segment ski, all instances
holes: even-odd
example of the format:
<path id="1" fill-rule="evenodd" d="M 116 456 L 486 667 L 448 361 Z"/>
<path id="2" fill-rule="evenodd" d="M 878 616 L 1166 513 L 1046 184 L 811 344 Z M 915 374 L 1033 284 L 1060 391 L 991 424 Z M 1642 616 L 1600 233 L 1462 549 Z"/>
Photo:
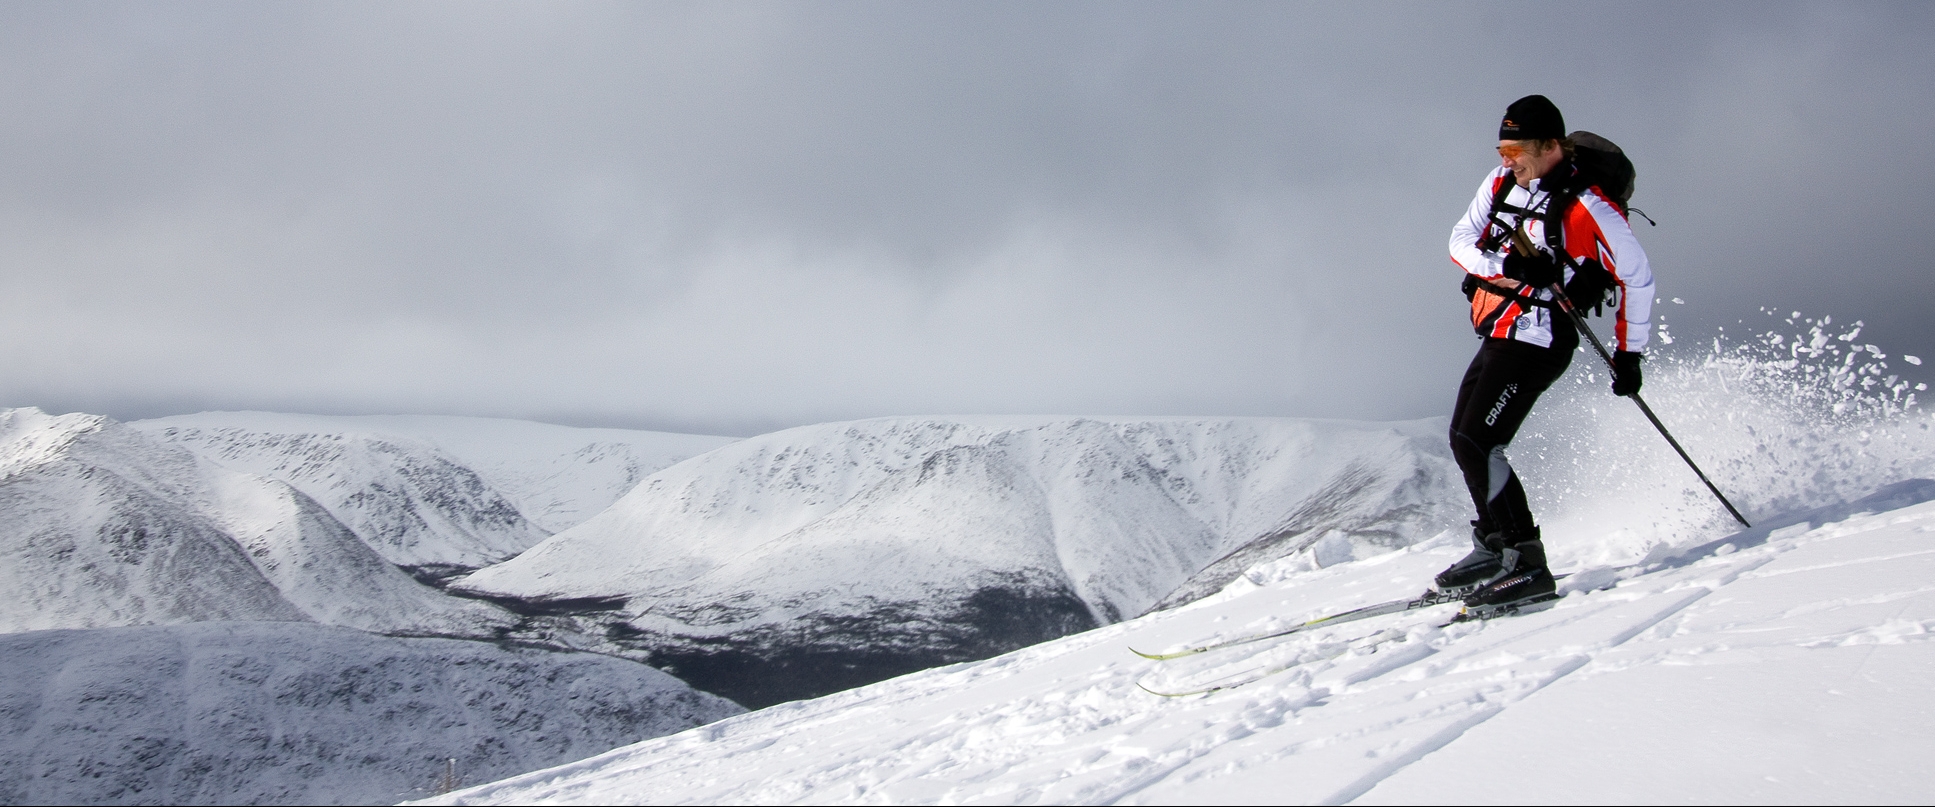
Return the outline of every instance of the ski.
<path id="1" fill-rule="evenodd" d="M 1314 655 L 1300 655 L 1294 660 L 1262 668 L 1247 669 L 1216 679 L 1199 688 L 1174 692 L 1153 689 L 1137 680 L 1136 685 L 1150 694 L 1166 698 L 1176 698 L 1220 692 L 1244 686 L 1313 662 L 1334 659 L 1354 652 L 1362 654 L 1375 653 L 1383 644 L 1407 639 L 1405 633 L 1392 628 Z M 1549 609 L 1566 593 L 1554 592 L 1510 603 L 1462 609 L 1450 619 L 1437 625 L 1441 629 L 1456 624 L 1530 614 Z M 1297 632 L 1318 623 L 1338 624 L 1334 616 L 1285 631 L 1181 651 L 1181 656 Z M 1399 603 L 1416 603 L 1412 600 L 1386 603 L 1336 615 L 1340 617 L 1348 615 L 1353 619 L 1400 611 L 1387 610 L 1365 613 Z M 1456 600 L 1441 598 L 1442 603 Z M 1172 653 L 1168 658 L 1181 657 Z M 1148 658 L 1161 658 L 1144 654 Z"/>
<path id="2" fill-rule="evenodd" d="M 1318 618 L 1290 628 L 1187 648 L 1167 653 L 1148 653 L 1130 648 L 1132 653 L 1151 660 L 1170 660 L 1226 648 L 1288 636 L 1316 628 L 1340 624 L 1378 616 L 1400 613 L 1459 601 L 1463 598 L 1434 590 L 1430 590 L 1416 598 L 1395 600 L 1363 607 Z"/>
<path id="3" fill-rule="evenodd" d="M 1182 658 L 1207 652 L 1292 635 L 1316 628 L 1346 623 L 1374 617 L 1405 612 L 1464 600 L 1464 593 L 1448 593 L 1431 588 L 1416 598 L 1389 601 L 1317 618 L 1291 628 L 1190 647 L 1167 653 L 1148 653 L 1130 648 L 1131 652 L 1144 658 L 1160 661 Z M 1562 592 L 1531 600 L 1485 608 L 1487 615 L 1468 615 L 1464 609 L 1446 625 L 1494 616 L 1506 616 L 1542 610 L 1549 605 L 1532 608 L 1527 607 L 1559 598 Z M 1571 573 L 1554 575 L 1555 581 L 1571 577 Z M 1501 608 L 1512 609 L 1507 613 L 1494 614 L 1489 612 Z"/>
<path id="4" fill-rule="evenodd" d="M 1136 685 L 1144 691 L 1162 698 L 1177 698 L 1221 692 L 1254 683 L 1306 664 L 1338 658 L 1351 653 L 1366 655 L 1377 652 L 1382 645 L 1392 641 L 1405 641 L 1406 633 L 1396 630 L 1387 630 L 1366 639 L 1362 639 L 1322 651 L 1315 655 L 1301 654 L 1293 660 L 1265 667 L 1248 669 L 1216 679 L 1199 688 L 1180 691 L 1166 691 L 1153 689 L 1137 680 Z"/>

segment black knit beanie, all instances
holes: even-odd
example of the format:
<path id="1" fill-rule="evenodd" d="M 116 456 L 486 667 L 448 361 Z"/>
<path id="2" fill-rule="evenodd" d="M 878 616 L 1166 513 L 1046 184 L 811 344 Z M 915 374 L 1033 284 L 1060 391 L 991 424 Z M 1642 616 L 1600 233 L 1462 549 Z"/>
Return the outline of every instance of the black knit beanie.
<path id="1" fill-rule="evenodd" d="M 1563 118 L 1558 108 L 1543 95 L 1528 95 L 1514 102 L 1509 106 L 1501 123 L 1498 138 L 1502 140 L 1538 140 L 1561 139 L 1566 136 Z"/>

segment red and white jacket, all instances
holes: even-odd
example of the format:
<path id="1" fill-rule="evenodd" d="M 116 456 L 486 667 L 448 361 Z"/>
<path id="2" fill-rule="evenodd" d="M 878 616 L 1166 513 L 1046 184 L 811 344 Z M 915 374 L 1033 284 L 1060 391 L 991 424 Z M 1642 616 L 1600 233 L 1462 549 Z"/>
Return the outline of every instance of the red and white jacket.
<path id="1" fill-rule="evenodd" d="M 1650 311 L 1656 294 L 1648 259 L 1629 226 L 1625 215 L 1595 186 L 1581 192 L 1562 218 L 1564 249 L 1576 263 L 1595 258 L 1614 276 L 1620 292 L 1614 318 L 1615 350 L 1641 352 L 1650 337 Z M 1480 187 L 1466 214 L 1454 226 L 1450 240 L 1450 258 L 1468 273 L 1487 280 L 1501 279 L 1504 255 L 1512 249 L 1509 237 L 1497 253 L 1480 250 L 1479 243 L 1490 224 L 1492 200 L 1501 183 L 1514 183 L 1500 210 L 1499 220 L 1512 227 L 1520 225 L 1520 217 L 1505 211 L 1509 206 L 1543 213 L 1551 198 L 1536 179 L 1529 189 L 1517 187 L 1508 167 L 1495 167 Z M 1515 339 L 1544 347 L 1552 345 L 1555 310 L 1508 301 L 1481 288 L 1472 301 L 1472 322 L 1479 335 Z M 1544 251 L 1547 243 L 1541 216 L 1533 215 L 1525 228 L 1532 242 Z M 1538 299 L 1551 300 L 1554 296 L 1550 290 L 1538 290 Z M 1569 267 L 1564 278 L 1569 281 L 1572 273 Z"/>

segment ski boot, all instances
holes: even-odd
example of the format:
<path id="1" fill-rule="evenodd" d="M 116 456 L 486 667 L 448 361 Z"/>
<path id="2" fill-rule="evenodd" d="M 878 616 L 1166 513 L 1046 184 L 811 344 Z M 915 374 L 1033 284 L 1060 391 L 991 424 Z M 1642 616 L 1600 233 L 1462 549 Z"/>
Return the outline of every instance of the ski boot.
<path id="1" fill-rule="evenodd" d="M 1504 537 L 1502 533 L 1485 533 L 1476 522 L 1472 522 L 1473 528 L 1472 540 L 1474 548 L 1470 554 L 1438 574 L 1435 579 L 1435 589 L 1447 601 L 1461 599 L 1475 592 L 1486 583 L 1499 576 L 1504 570 L 1499 540 Z"/>
<path id="2" fill-rule="evenodd" d="M 1530 539 L 1516 542 L 1502 548 L 1500 564 L 1504 572 L 1480 586 L 1465 599 L 1465 614 L 1473 618 L 1485 618 L 1522 613 L 1545 608 L 1558 597 L 1555 578 L 1549 570 L 1543 545 L 1535 528 Z"/>

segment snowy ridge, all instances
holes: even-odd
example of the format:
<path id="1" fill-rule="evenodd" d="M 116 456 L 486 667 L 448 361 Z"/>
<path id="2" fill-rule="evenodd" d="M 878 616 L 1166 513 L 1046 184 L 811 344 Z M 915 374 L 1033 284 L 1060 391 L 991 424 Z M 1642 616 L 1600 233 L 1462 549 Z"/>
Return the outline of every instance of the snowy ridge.
<path id="1" fill-rule="evenodd" d="M 11 593 L 0 605 L 0 632 L 226 620 L 310 620 L 374 631 L 488 636 L 516 621 L 512 615 L 486 604 L 454 598 L 421 585 L 377 555 L 315 501 L 286 484 L 231 471 L 106 418 L 82 415 L 49 416 L 35 409 L 0 410 L 0 457 L 6 457 L 0 489 L 0 579 Z"/>
<path id="2" fill-rule="evenodd" d="M 1437 533 L 1455 520 L 1462 487 L 1441 444 L 1441 421 L 1383 424 L 1290 420 L 1166 420 L 899 418 L 801 427 L 734 443 L 654 474 L 610 509 L 510 560 L 455 582 L 457 589 L 524 600 L 624 601 L 614 619 L 630 640 L 695 684 L 752 705 L 825 692 L 912 669 L 1000 652 L 1142 613 L 1220 558 L 1247 547 L 1268 560 L 1328 539 L 1336 561 L 1362 548 L 1402 546 Z M 781 665 L 800 672 L 777 690 L 747 680 L 759 665 Z M 863 656 L 868 670 L 845 673 Z"/>
<path id="3" fill-rule="evenodd" d="M 507 419 L 431 416 L 323 416 L 257 412 L 208 412 L 135 422 L 129 425 L 172 439 L 241 470 L 286 480 L 325 504 L 362 534 L 389 536 L 375 541 L 380 551 L 403 565 L 438 563 L 475 567 L 507 558 L 545 536 L 574 525 L 610 505 L 648 474 L 734 440 L 730 438 L 631 430 L 576 428 Z"/>
<path id="4" fill-rule="evenodd" d="M 399 566 L 447 565 L 473 568 L 508 558 L 541 540 L 545 535 L 475 473 L 424 441 L 374 435 L 268 431 L 229 427 L 198 427 L 151 421 L 136 426 L 158 438 L 193 450 L 233 470 L 286 482 L 319 502 L 385 559 Z"/>
<path id="5" fill-rule="evenodd" d="M 1935 481 L 1914 479 L 1853 503 L 1804 512 L 1636 565 L 1575 567 L 1550 611 L 1488 622 L 1436 627 L 1456 606 L 1344 626 L 1174 662 L 1150 662 L 1129 653 L 1278 628 L 1327 612 L 1404 596 L 1467 548 L 1452 534 L 1404 550 L 1315 570 L 1295 557 L 1254 569 L 1213 598 L 982 661 L 929 670 L 821 699 L 777 706 L 567 765 L 430 800 L 444 804 L 829 803 L 1511 803 L 1529 792 L 1552 802 L 1841 801 L 1925 802 L 1935 793 L 1920 770 L 1935 744 L 1926 729 L 1935 701 L 1924 681 L 1935 646 Z M 1307 662 L 1244 688 L 1196 698 L 1159 699 L 1136 688 L 1205 681 L 1301 657 Z M 1361 640 L 1395 632 L 1374 648 Z"/>
<path id="6" fill-rule="evenodd" d="M 85 452 L 91 439 L 113 440 L 108 419 L 82 415 L 50 417 L 32 409 L 0 411 L 0 437 L 8 463 L 0 484 L 0 527 L 6 534 L 0 545 L 0 582 L 10 594 L 0 602 L 0 630 L 15 631 L 222 619 L 303 620 L 309 618 L 262 575 L 234 540 L 203 515 L 135 478 L 99 469 L 95 463 L 69 457 L 77 446 Z M 164 453 L 158 458 L 175 466 L 193 468 L 192 456 Z"/>
<path id="7" fill-rule="evenodd" d="M 0 802 L 76 804 L 383 804 L 432 793 L 450 758 L 461 781 L 475 782 L 571 761 L 619 745 L 711 722 L 744 710 L 643 665 L 598 655 L 513 649 L 472 641 L 380 637 L 343 629 L 291 623 L 204 623 L 195 625 L 38 632 L 0 637 L 0 784 Z"/>

